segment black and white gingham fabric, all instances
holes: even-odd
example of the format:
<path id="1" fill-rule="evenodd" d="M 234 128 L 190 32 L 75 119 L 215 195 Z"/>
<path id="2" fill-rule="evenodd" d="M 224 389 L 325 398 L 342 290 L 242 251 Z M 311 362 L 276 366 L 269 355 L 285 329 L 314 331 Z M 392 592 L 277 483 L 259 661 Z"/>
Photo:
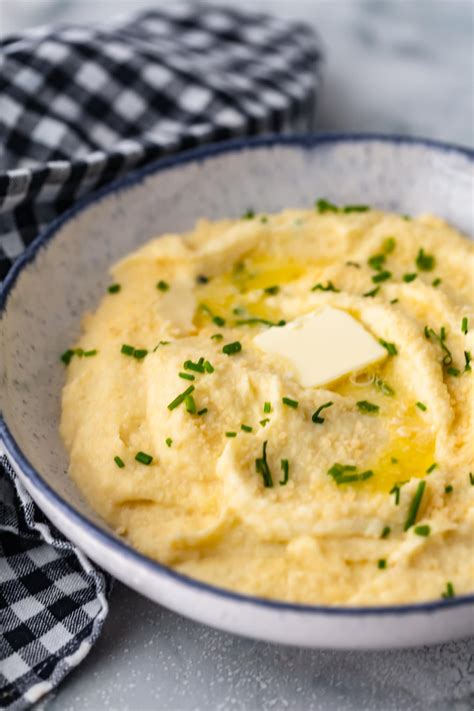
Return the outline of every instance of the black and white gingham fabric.
<path id="1" fill-rule="evenodd" d="M 302 23 L 288 22 L 268 16 L 195 3 L 187 4 L 168 3 L 169 7 L 93 28 L 79 26 L 45 27 L 2 39 L 0 77 L 0 283 L 15 260 L 42 228 L 81 196 L 158 157 L 205 142 L 221 140 L 233 136 L 309 129 L 319 81 L 320 51 L 314 33 Z M 106 615 L 109 580 L 44 518 L 5 461 L 0 460 L 0 708 L 24 709 L 48 692 L 85 656 L 98 635 Z"/>
<path id="2" fill-rule="evenodd" d="M 111 580 L 92 567 L 88 560 L 49 523 L 15 477 L 6 460 L 0 461 L 0 707 L 18 711 L 28 707 L 56 686 L 67 673 L 81 662 L 96 640 L 108 611 L 107 599 Z"/>
<path id="3" fill-rule="evenodd" d="M 167 153 L 234 136 L 308 129 L 319 80 L 320 52 L 314 32 L 302 23 L 285 21 L 271 16 L 196 3 L 174 4 L 105 26 L 42 28 L 2 39 L 3 62 L 0 68 L 0 142 L 4 149 L 0 164 L 0 281 L 13 261 L 47 222 L 69 207 L 76 199 L 132 169 Z"/>

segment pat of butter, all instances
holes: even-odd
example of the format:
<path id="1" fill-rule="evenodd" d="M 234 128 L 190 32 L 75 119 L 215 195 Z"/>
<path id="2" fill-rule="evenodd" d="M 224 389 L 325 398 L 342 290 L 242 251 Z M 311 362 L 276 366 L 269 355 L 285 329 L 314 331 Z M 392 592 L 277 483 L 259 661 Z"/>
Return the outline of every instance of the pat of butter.
<path id="1" fill-rule="evenodd" d="M 367 330 L 354 318 L 344 311 L 330 307 L 325 308 L 296 319 L 282 327 L 273 327 L 255 337 L 254 342 L 258 347 L 268 353 L 279 355 L 291 361 L 298 371 L 301 384 L 306 387 L 317 386 L 332 382 L 347 374 L 358 371 L 385 358 L 388 353 Z"/>

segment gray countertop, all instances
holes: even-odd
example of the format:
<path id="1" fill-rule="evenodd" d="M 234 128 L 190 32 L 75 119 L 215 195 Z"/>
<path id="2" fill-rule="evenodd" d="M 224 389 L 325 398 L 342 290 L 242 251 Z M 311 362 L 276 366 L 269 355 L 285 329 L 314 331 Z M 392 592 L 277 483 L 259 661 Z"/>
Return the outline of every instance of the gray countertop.
<path id="1" fill-rule="evenodd" d="M 43 711 L 80 711 L 94 709 L 145 711 L 279 711 L 284 708 L 296 711 L 415 711 L 432 710 L 469 711 L 474 697 L 474 640 L 412 650 L 392 652 L 351 652 L 308 650 L 257 642 L 217 631 L 185 619 L 150 602 L 117 583 L 111 599 L 110 614 L 100 640 L 77 671 L 71 674 L 56 694 L 44 704 Z"/>
<path id="2" fill-rule="evenodd" d="M 303 650 L 255 642 L 210 629 L 171 613 L 117 583 L 110 601 L 111 610 L 100 639 L 83 664 L 67 678 L 58 691 L 38 706 L 45 711 L 72 711 L 100 709 L 184 711 L 239 709 L 254 711 L 276 709 L 377 711 L 471 709 L 474 699 L 474 640 L 415 650 L 392 652 L 340 652 Z M 461 0 L 382 0 L 358 1 L 243 0 L 242 5 L 271 10 L 276 14 L 304 19 L 316 26 L 327 50 L 324 85 L 316 119 L 315 130 L 392 132 L 419 135 L 472 146 L 474 142 L 473 64 L 472 57 L 474 3 Z M 74 20 L 89 22 L 109 16 L 112 8 L 117 13 L 153 4 L 139 0 L 3 0 L 1 6 L 3 30 L 7 32 L 47 22 Z"/>

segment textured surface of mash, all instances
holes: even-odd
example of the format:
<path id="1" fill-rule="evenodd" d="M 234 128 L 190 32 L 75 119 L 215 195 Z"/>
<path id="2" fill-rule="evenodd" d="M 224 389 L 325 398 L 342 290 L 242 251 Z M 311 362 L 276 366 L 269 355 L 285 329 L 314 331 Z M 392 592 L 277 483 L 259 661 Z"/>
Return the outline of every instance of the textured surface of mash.
<path id="1" fill-rule="evenodd" d="M 371 210 L 360 212 L 287 210 L 279 214 L 212 223 L 202 219 L 191 233 L 158 237 L 114 266 L 111 273 L 120 290 L 106 295 L 95 313 L 84 316 L 82 337 L 74 348 L 98 352 L 90 357 L 72 356 L 63 393 L 61 432 L 70 456 L 70 473 L 92 506 L 138 550 L 191 576 L 241 592 L 290 601 L 332 604 L 383 604 L 440 598 L 451 583 L 456 595 L 473 591 L 474 495 L 472 373 L 468 358 L 473 349 L 473 246 L 451 227 L 431 215 L 412 219 Z M 387 358 L 375 367 L 320 387 L 303 387 L 291 362 L 262 351 L 253 340 L 258 333 L 328 305 L 349 313 L 389 349 Z M 168 405 L 190 386 L 197 415 L 188 400 L 169 410 Z M 214 370 L 200 372 L 184 367 L 187 360 L 198 364 L 204 358 Z M 148 352 L 142 359 L 120 352 L 124 344 Z M 230 356 L 222 348 L 237 340 L 243 348 Z M 154 457 L 149 466 L 135 460 L 138 451 Z M 273 487 L 257 462 L 265 456 Z M 338 477 L 334 464 L 353 467 Z M 417 507 L 416 496 L 421 480 L 426 484 Z M 298 403 L 296 407 L 283 403 L 283 397 Z"/>

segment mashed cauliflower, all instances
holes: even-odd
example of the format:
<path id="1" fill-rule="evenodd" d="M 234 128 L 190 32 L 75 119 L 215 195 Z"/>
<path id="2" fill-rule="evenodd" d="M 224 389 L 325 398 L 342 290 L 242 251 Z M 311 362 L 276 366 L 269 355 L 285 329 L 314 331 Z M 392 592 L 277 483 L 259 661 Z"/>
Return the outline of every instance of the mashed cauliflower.
<path id="1" fill-rule="evenodd" d="M 82 338 L 62 356 L 68 367 L 62 402 L 61 433 L 70 457 L 70 474 L 89 502 L 111 526 L 141 552 L 189 576 L 239 592 L 293 602 L 350 605 L 405 603 L 468 593 L 474 591 L 474 411 L 470 355 L 473 351 L 473 244 L 441 220 L 428 215 L 413 219 L 357 206 L 339 208 L 320 200 L 314 210 L 287 210 L 276 215 L 245 215 L 241 220 L 199 221 L 194 231 L 154 239 L 112 267 L 113 283 L 95 312 L 84 316 Z M 303 387 L 290 360 L 263 351 L 254 342 L 256 334 L 326 306 L 348 312 L 388 349 L 384 362 L 321 387 Z"/>

